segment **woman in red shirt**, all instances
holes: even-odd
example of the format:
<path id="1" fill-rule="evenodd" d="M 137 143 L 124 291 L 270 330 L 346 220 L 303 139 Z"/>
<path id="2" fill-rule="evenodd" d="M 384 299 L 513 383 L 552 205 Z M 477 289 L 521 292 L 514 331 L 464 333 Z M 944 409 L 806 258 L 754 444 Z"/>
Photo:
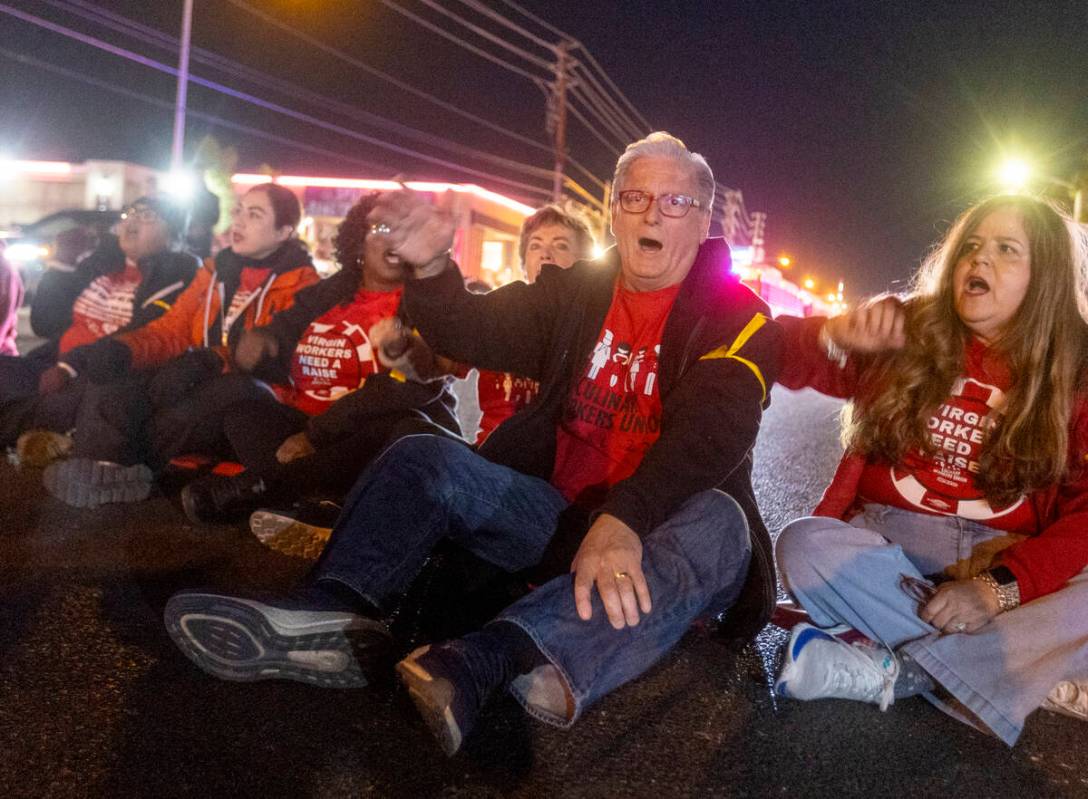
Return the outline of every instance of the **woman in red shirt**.
<path id="1" fill-rule="evenodd" d="M 965 211 L 915 281 L 914 290 L 903 300 L 882 297 L 836 319 L 780 319 L 789 342 L 780 381 L 789 388 L 811 387 L 852 401 L 843 431 L 847 452 L 815 515 L 788 524 L 777 543 L 778 560 L 785 584 L 814 620 L 794 628 L 776 688 L 780 695 L 801 699 L 848 698 L 889 706 L 895 699 L 920 693 L 954 716 L 1015 744 L 1026 718 L 1059 685 L 1082 675 L 1088 652 L 1088 516 L 1088 392 L 1085 383 L 1088 328 L 1081 310 L 1086 260 L 1080 229 L 1045 202 L 1021 196 L 1000 196 Z M 847 644 L 839 634 L 851 627 L 865 637 Z"/>

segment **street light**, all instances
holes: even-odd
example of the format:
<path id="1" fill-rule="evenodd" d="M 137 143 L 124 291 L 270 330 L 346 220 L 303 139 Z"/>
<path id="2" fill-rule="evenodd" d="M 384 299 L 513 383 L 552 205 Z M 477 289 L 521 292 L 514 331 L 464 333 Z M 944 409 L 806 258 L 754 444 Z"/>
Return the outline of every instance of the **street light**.
<path id="1" fill-rule="evenodd" d="M 998 180 L 1005 190 L 1015 193 L 1022 191 L 1026 186 L 1032 174 L 1031 165 L 1025 160 L 1018 158 L 1010 158 L 1001 163 L 997 171 Z"/>
<path id="2" fill-rule="evenodd" d="M 1078 222 L 1082 220 L 1083 198 L 1082 189 L 1069 181 L 1050 175 L 1036 173 L 1030 163 L 1020 158 L 1010 158 L 1001 163 L 997 171 L 997 177 L 1004 190 L 1014 193 L 1024 191 L 1030 181 L 1036 176 L 1040 179 L 1048 183 L 1063 187 L 1069 191 L 1073 198 L 1073 219 Z"/>

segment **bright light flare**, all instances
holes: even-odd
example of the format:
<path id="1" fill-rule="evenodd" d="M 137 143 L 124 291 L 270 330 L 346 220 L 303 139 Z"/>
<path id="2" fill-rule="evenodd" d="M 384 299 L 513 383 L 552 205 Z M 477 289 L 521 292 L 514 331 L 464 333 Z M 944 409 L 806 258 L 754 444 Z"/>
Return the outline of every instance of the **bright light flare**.
<path id="1" fill-rule="evenodd" d="M 997 177 L 1002 187 L 1006 190 L 1015 192 L 1023 190 L 1032 176 L 1032 167 L 1026 160 L 1019 158 L 1010 158 L 1001 163 L 997 171 Z"/>
<path id="2" fill-rule="evenodd" d="M 15 243 L 7 246 L 4 252 L 4 256 L 11 261 L 17 263 L 26 263 L 47 258 L 49 255 L 49 251 L 48 247 L 31 243 Z"/>
<path id="3" fill-rule="evenodd" d="M 785 268 L 789 268 L 792 263 L 792 259 L 788 256 L 783 255 L 778 258 L 777 261 L 780 267 Z"/>
<path id="4" fill-rule="evenodd" d="M 196 188 L 196 177 L 191 172 L 181 171 L 172 171 L 165 178 L 163 182 L 163 191 L 173 196 L 182 202 L 186 202 L 192 199 Z"/>
<path id="5" fill-rule="evenodd" d="M 816 284 L 814 279 L 810 277 L 804 278 L 803 284 L 804 288 L 811 291 L 815 289 Z"/>
<path id="6" fill-rule="evenodd" d="M 596 260 L 600 259 L 605 253 L 605 249 L 600 243 L 596 243 L 592 245 L 591 255 L 591 259 Z"/>

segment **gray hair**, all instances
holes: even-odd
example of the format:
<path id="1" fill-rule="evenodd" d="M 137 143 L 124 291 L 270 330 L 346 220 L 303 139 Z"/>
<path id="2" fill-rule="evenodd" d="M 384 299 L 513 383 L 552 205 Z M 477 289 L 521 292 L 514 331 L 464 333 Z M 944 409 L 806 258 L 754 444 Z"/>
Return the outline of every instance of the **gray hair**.
<path id="1" fill-rule="evenodd" d="M 613 192 L 616 196 L 623 188 L 627 172 L 633 162 L 642 157 L 657 157 L 670 158 L 682 163 L 692 170 L 697 182 L 699 194 L 698 199 L 703 210 L 711 212 L 715 193 L 715 183 L 712 171 L 704 157 L 689 150 L 681 140 L 664 131 L 658 131 L 650 134 L 644 138 L 628 145 L 617 162 L 613 180 Z"/>

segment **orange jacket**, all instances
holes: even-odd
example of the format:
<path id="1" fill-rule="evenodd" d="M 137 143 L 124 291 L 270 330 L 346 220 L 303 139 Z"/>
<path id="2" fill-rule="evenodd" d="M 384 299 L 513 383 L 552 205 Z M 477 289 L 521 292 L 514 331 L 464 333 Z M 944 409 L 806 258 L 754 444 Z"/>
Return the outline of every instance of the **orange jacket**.
<path id="1" fill-rule="evenodd" d="M 229 259 L 221 254 L 214 259 L 208 258 L 190 284 L 178 297 L 170 311 L 154 321 L 138 329 L 115 337 L 131 351 L 131 368 L 142 369 L 157 366 L 179 355 L 191 347 L 211 347 L 225 355 L 227 350 L 225 342 L 215 336 L 224 301 L 228 306 L 223 277 L 217 267 L 223 267 Z M 269 259 L 273 270 L 257 297 L 245 310 L 241 325 L 232 325 L 232 331 L 266 325 L 278 313 L 292 306 L 297 291 L 318 282 L 320 278 L 301 244 L 291 241 Z M 234 265 L 237 269 L 239 260 L 235 257 Z"/>

